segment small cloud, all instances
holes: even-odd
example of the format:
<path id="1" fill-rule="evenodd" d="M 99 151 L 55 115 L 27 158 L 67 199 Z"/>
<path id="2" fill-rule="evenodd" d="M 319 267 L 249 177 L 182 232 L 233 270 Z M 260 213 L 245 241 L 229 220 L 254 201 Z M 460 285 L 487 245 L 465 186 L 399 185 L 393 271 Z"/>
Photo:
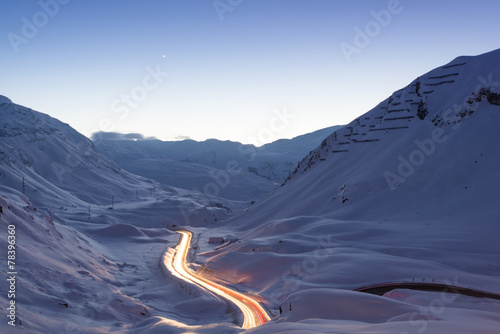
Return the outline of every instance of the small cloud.
<path id="1" fill-rule="evenodd" d="M 121 135 L 121 134 L 113 132 L 105 132 L 99 131 L 101 132 L 97 132 L 93 133 L 91 137 L 92 141 L 97 142 L 99 142 L 103 140 L 108 140 L 119 139 Z"/>
<path id="2" fill-rule="evenodd" d="M 123 134 L 122 138 L 125 139 L 141 140 L 145 138 L 144 137 L 142 134 L 138 133 L 130 133 L 128 134 Z"/>
<path id="3" fill-rule="evenodd" d="M 130 133 L 126 134 L 114 132 L 95 132 L 97 133 L 93 133 L 91 138 L 94 143 L 98 142 L 98 143 L 102 141 L 103 140 L 133 140 L 135 141 L 140 140 L 150 140 L 157 139 L 154 137 L 149 137 L 147 138 L 143 135 L 139 133 Z"/>
<path id="4" fill-rule="evenodd" d="M 173 138 L 176 140 L 191 140 L 191 137 L 189 136 L 183 135 L 179 135 Z"/>

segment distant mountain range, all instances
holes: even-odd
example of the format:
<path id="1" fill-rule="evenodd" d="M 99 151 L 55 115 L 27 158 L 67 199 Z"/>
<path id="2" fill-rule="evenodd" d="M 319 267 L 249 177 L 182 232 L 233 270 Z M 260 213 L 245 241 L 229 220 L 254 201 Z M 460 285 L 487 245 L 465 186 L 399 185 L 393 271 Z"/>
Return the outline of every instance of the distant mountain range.
<path id="1" fill-rule="evenodd" d="M 251 173 L 273 182 L 281 184 L 291 173 L 301 159 L 312 150 L 318 146 L 321 141 L 331 134 L 342 126 L 333 126 L 290 139 L 283 139 L 258 147 L 235 142 L 212 139 L 201 142 L 192 140 L 174 141 L 163 141 L 155 139 L 143 139 L 142 135 L 132 134 L 124 134 L 99 132 L 93 135 L 92 139 L 99 150 L 123 168 L 133 173 L 157 180 L 162 183 L 185 188 L 187 183 L 174 171 L 185 166 L 192 171 L 200 165 L 219 170 L 226 170 L 228 162 L 234 163 L 245 173 Z M 201 168 L 200 173 L 208 174 L 206 168 Z"/>

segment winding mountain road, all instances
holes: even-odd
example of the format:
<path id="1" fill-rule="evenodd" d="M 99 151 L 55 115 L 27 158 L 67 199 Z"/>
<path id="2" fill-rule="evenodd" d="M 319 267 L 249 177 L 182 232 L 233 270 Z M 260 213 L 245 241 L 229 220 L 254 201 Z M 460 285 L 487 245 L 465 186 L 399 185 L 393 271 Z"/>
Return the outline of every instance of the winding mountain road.
<path id="1" fill-rule="evenodd" d="M 208 290 L 224 299 L 234 303 L 240 309 L 243 314 L 243 321 L 242 328 L 247 329 L 255 327 L 269 321 L 270 317 L 256 299 L 233 290 L 222 285 L 211 281 L 193 272 L 186 264 L 186 260 L 192 237 L 192 233 L 188 231 L 177 231 L 181 234 L 181 238 L 177 247 L 171 263 L 165 263 L 166 268 L 171 271 L 173 275 L 182 279 L 187 282 L 198 286 L 204 289 Z M 170 257 L 165 257 L 165 261 L 169 261 Z"/>
<path id="2" fill-rule="evenodd" d="M 240 309 L 243 314 L 243 321 L 242 328 L 247 329 L 258 326 L 270 320 L 269 316 L 265 310 L 254 297 L 248 296 L 217 283 L 197 274 L 187 266 L 186 260 L 192 238 L 192 233 L 188 231 L 178 231 L 181 236 L 178 244 L 175 249 L 170 248 L 165 254 L 164 259 L 164 265 L 173 275 L 187 282 L 198 286 L 209 291 L 218 296 L 234 304 Z M 448 284 L 428 283 L 406 282 L 395 282 L 391 283 L 376 284 L 355 289 L 355 291 L 379 295 L 383 295 L 388 292 L 395 289 L 407 289 L 448 293 L 459 294 L 481 298 L 488 298 L 500 300 L 500 294 L 482 291 Z"/>

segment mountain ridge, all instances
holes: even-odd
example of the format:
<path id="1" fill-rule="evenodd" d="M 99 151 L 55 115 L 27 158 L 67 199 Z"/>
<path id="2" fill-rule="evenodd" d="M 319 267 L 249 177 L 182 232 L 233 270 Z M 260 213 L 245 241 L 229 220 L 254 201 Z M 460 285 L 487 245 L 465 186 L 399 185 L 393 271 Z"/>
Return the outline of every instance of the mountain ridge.
<path id="1" fill-rule="evenodd" d="M 500 57 L 500 50 L 495 50 L 479 56 L 459 56 L 447 64 L 430 71 L 414 80 L 407 86 L 394 92 L 391 96 L 380 103 L 373 109 L 346 125 L 344 129 L 336 132 L 324 140 L 319 148 L 317 148 L 302 160 L 299 166 L 294 170 L 293 175 L 302 172 L 325 157 L 327 152 L 340 153 L 345 151 L 344 146 L 354 142 L 373 142 L 381 140 L 381 136 L 374 135 L 369 132 L 395 130 L 408 128 L 407 123 L 414 119 L 424 120 L 428 114 L 427 100 L 440 85 L 454 84 L 459 73 L 451 70 L 464 66 L 469 61 L 480 57 L 490 62 Z M 433 122 L 436 126 L 440 124 L 449 123 L 457 124 L 474 112 L 474 103 L 479 103 L 484 96 L 493 105 L 500 105 L 500 94 L 495 92 L 494 88 L 500 88 L 500 82 L 495 82 L 492 78 L 492 73 L 477 75 L 477 82 L 468 88 L 470 93 L 462 93 L 458 98 L 459 104 L 455 100 L 438 113 L 433 114 Z M 376 125 L 363 123 L 362 118 L 369 121 L 368 117 L 382 120 Z M 400 96 L 405 93 L 407 97 L 415 94 L 418 99 L 404 99 Z M 359 129 L 367 126 L 371 127 L 368 132 Z M 367 138 L 359 139 L 359 130 Z M 469 71 L 473 71 L 478 65 L 474 63 Z M 340 140 L 336 135 L 346 137 L 345 141 Z M 438 82 L 422 82 L 422 78 L 429 81 L 438 80 Z M 387 111 L 376 114 L 377 109 Z M 449 73 L 442 73 L 442 70 L 450 70 Z M 392 121 L 390 126 L 386 126 L 388 121 Z M 384 126 L 378 126 L 385 120 Z M 462 90 L 465 83 L 460 83 Z M 387 115 L 391 113 L 395 116 Z"/>
<path id="2" fill-rule="evenodd" d="M 336 130 L 340 126 L 333 126 L 289 139 L 283 139 L 258 147 L 237 142 L 212 139 L 199 142 L 193 140 L 173 141 L 164 141 L 153 139 L 140 139 L 144 137 L 134 134 L 96 133 L 92 138 L 101 151 L 123 168 L 140 175 L 153 178 L 161 182 L 182 187 L 178 180 L 158 178 L 159 170 L 150 170 L 154 166 L 164 170 L 182 163 L 191 163 L 185 168 L 191 168 L 200 165 L 217 170 L 226 170 L 229 162 L 237 164 L 243 174 L 253 174 L 275 183 L 281 183 L 289 175 L 300 159 L 316 146 L 329 134 Z M 248 178 L 263 183 L 249 175 Z M 148 170 L 141 167 L 148 166 Z M 129 157 L 134 157 L 133 162 Z M 151 165 L 152 160 L 155 164 Z"/>

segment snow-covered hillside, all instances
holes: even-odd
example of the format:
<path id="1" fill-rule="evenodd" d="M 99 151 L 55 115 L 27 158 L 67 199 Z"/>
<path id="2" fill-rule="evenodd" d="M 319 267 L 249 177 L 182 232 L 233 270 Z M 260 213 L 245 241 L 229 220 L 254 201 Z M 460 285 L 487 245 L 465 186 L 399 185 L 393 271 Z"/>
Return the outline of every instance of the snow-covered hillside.
<path id="1" fill-rule="evenodd" d="M 415 314 L 423 319 L 427 332 L 494 333 L 500 326 L 500 316 L 487 310 L 498 309 L 498 302 L 461 298 L 449 300 L 438 293 L 423 297 L 417 293 L 402 291 L 406 303 L 399 306 L 386 302 L 391 311 L 381 318 L 366 303 L 381 304 L 385 299 L 369 301 L 357 293 L 340 293 L 334 289 L 351 289 L 375 283 L 404 281 L 453 282 L 458 285 L 500 292 L 500 247 L 497 238 L 500 228 L 500 145 L 500 49 L 480 56 L 459 58 L 418 78 L 345 127 L 336 131 L 301 161 L 294 173 L 282 187 L 224 225 L 205 235 L 237 234 L 242 241 L 219 251 L 207 250 L 199 255 L 199 260 L 213 270 L 212 275 L 234 282 L 243 290 L 252 289 L 266 297 L 279 316 L 278 307 L 286 311 L 271 323 L 253 331 L 257 333 L 298 330 L 313 330 L 321 332 L 372 333 L 412 332 L 420 329 L 413 320 Z M 329 295 L 350 308 L 334 307 L 328 300 L 312 297 Z M 420 307 L 416 313 L 407 308 L 416 305 Z M 438 304 L 442 307 L 438 312 L 432 307 Z M 317 292 L 318 287 L 330 290 Z"/>
<path id="2" fill-rule="evenodd" d="M 152 139 L 135 141 L 124 136 L 119 135 L 99 133 L 93 137 L 99 149 L 122 168 L 128 171 L 154 180 L 163 185 L 184 189 L 195 192 L 199 192 L 206 196 L 214 196 L 233 201 L 242 201 L 248 204 L 271 192 L 278 184 L 244 170 L 238 161 L 230 159 L 225 149 L 228 142 L 222 142 L 218 150 L 213 150 L 213 160 L 217 162 L 204 164 L 193 162 L 174 160 L 180 155 L 189 156 L 189 152 L 177 148 L 174 141 L 169 150 L 163 150 L 164 142 Z M 168 157 L 171 151 L 177 152 L 172 158 Z M 105 140 L 98 140 L 97 136 L 104 136 Z M 200 155 L 207 152 L 201 150 Z M 184 147 L 184 142 L 178 145 Z M 114 139 L 110 139 L 112 135 Z"/>
<path id="3" fill-rule="evenodd" d="M 455 215 L 468 207 L 466 214 L 497 213 L 493 206 L 499 193 L 498 187 L 500 156 L 499 152 L 500 133 L 497 129 L 500 115 L 500 50 L 476 57 L 460 57 L 448 64 L 419 77 L 406 87 L 395 92 L 376 107 L 325 139 L 318 147 L 305 157 L 283 187 L 264 200 L 261 205 L 251 210 L 257 212 L 265 205 L 282 208 L 273 212 L 281 217 L 311 214 L 322 214 L 353 218 L 396 217 L 398 213 L 415 218 Z M 300 205 L 288 205 L 300 199 Z"/>
<path id="4" fill-rule="evenodd" d="M 0 219 L 4 237 L 8 226 L 15 226 L 15 257 L 12 262 L 15 274 L 7 274 L 7 263 L 0 268 L 3 277 L 15 277 L 14 295 L 7 301 L 7 293 L 1 293 L 2 313 L 7 314 L 6 306 L 11 300 L 15 301 L 16 328 L 4 321 L 0 322 L 0 332 L 5 333 L 23 332 L 30 333 L 45 333 L 49 332 L 68 333 L 95 333 L 102 332 L 104 327 L 123 322 L 136 322 L 150 315 L 152 310 L 139 300 L 128 296 L 121 291 L 116 280 L 120 265 L 108 258 L 99 242 L 90 238 L 75 230 L 57 223 L 49 213 L 36 207 L 21 193 L 2 186 L 0 190 Z M 7 236 L 0 239 L 1 250 L 7 250 Z"/>
<path id="5" fill-rule="evenodd" d="M 109 204 L 113 195 L 117 201 L 134 198 L 138 190 L 142 196 L 159 185 L 150 180 L 133 175 L 123 170 L 96 150 L 92 142 L 69 126 L 49 116 L 11 102 L 7 98 L 3 98 L 0 108 L 0 184 L 22 191 L 22 178 L 25 178 L 24 186 L 26 194 L 35 202 L 53 202 L 69 197 L 94 204 Z"/>

